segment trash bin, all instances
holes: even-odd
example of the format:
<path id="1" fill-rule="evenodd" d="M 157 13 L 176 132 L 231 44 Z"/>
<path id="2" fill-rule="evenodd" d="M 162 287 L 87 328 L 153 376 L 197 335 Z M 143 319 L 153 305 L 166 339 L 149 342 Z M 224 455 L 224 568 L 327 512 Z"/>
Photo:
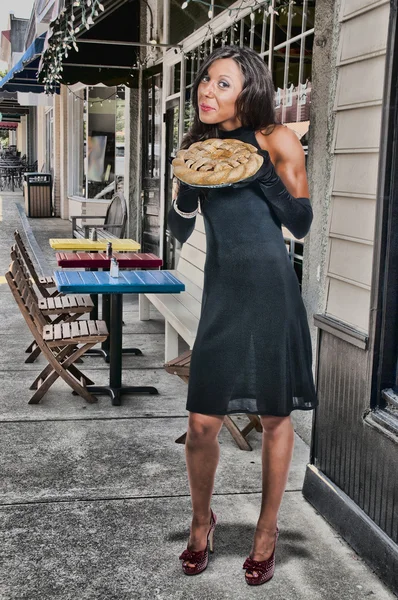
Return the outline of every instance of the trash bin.
<path id="1" fill-rule="evenodd" d="M 29 172 L 24 174 L 24 184 L 25 212 L 28 217 L 52 217 L 52 178 L 50 173 L 33 173 Z"/>

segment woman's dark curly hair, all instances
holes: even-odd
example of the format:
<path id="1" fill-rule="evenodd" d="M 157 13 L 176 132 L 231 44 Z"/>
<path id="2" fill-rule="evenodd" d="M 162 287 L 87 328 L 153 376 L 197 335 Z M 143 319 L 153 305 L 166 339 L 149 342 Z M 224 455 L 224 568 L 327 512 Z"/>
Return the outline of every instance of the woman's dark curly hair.
<path id="1" fill-rule="evenodd" d="M 247 47 L 231 46 L 224 46 L 212 52 L 206 59 L 201 66 L 194 81 L 191 92 L 191 101 L 195 112 L 193 122 L 189 130 L 185 135 L 181 144 L 182 149 L 187 148 L 194 142 L 214 137 L 219 137 L 217 125 L 209 125 L 201 122 L 199 118 L 198 95 L 198 87 L 202 79 L 207 73 L 210 66 L 215 60 L 231 58 L 239 65 L 244 78 L 243 88 L 236 102 L 236 114 L 243 126 L 249 127 L 256 131 L 261 130 L 266 135 L 272 132 L 276 123 L 275 119 L 274 100 L 275 92 L 271 74 L 263 59 L 254 51 Z"/>

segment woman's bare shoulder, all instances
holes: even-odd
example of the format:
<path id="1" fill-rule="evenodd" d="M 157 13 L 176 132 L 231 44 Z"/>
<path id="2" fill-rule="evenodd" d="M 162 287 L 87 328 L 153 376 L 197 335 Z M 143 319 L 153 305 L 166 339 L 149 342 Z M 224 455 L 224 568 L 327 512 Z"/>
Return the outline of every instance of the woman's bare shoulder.
<path id="1" fill-rule="evenodd" d="M 256 132 L 256 137 L 261 149 L 268 151 L 271 159 L 274 164 L 279 161 L 284 159 L 286 155 L 298 153 L 304 154 L 302 146 L 296 134 L 288 127 L 282 124 L 276 124 L 272 130 L 267 129 Z"/>

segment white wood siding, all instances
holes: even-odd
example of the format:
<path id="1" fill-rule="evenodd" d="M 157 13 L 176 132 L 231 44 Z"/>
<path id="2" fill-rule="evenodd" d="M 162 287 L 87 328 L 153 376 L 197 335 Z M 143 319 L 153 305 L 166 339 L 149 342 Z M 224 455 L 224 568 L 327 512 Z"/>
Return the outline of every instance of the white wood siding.
<path id="1" fill-rule="evenodd" d="M 334 109 L 336 114 L 333 142 L 334 160 L 332 182 L 332 200 L 329 229 L 326 313 L 362 331 L 368 332 L 373 252 L 373 243 L 383 91 L 388 22 L 390 9 L 388 0 L 343 0 L 340 15 L 341 29 L 337 63 L 338 79 Z"/>

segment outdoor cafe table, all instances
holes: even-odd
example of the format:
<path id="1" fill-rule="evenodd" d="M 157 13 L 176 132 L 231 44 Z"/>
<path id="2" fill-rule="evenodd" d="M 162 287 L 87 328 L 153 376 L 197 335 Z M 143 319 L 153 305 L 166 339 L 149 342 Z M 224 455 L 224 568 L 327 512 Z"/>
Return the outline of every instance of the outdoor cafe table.
<path id="1" fill-rule="evenodd" d="M 56 250 L 85 251 L 105 251 L 108 242 L 111 242 L 113 251 L 118 252 L 134 252 L 140 249 L 141 247 L 139 243 L 132 239 L 107 238 L 95 241 L 90 239 L 82 238 L 52 238 L 48 240 L 51 247 Z"/>
<path id="2" fill-rule="evenodd" d="M 139 250 L 141 247 L 139 243 L 132 239 L 123 239 L 113 238 L 97 240 L 96 241 L 84 238 L 50 238 L 49 243 L 52 248 L 56 250 L 85 251 L 105 251 L 108 242 L 112 242 L 112 250 L 122 252 L 133 252 Z M 93 297 L 94 307 L 92 314 L 92 318 L 94 319 L 98 318 L 98 302 L 96 297 Z"/>
<path id="3" fill-rule="evenodd" d="M 109 270 L 111 260 L 102 252 L 56 252 L 57 265 L 63 268 L 87 268 L 91 270 L 95 270 L 102 269 Z M 163 262 L 159 257 L 151 253 L 138 253 L 128 252 L 120 253 L 116 252 L 112 254 L 118 262 L 120 268 L 135 269 L 154 269 L 162 266 Z M 111 332 L 110 335 L 101 345 L 101 349 L 92 349 L 87 352 L 91 355 L 100 355 L 109 363 L 110 340 Z M 102 298 L 102 318 L 107 324 L 109 331 L 110 313 L 110 298 L 109 294 L 104 294 Z M 140 355 L 143 353 L 137 348 L 122 348 L 123 354 L 131 354 Z"/>
<path id="4" fill-rule="evenodd" d="M 15 186 L 15 177 L 22 177 L 22 171 L 25 170 L 21 164 L 8 164 L 0 163 L 0 170 L 2 173 L 2 177 L 5 177 L 11 181 L 11 187 L 10 191 L 14 192 Z"/>
<path id="5" fill-rule="evenodd" d="M 167 271 L 155 270 L 146 271 L 121 271 L 118 278 L 111 278 L 108 271 L 55 271 L 54 276 L 57 288 L 61 292 L 65 293 L 92 294 L 111 294 L 110 328 L 112 332 L 110 343 L 110 377 L 108 386 L 87 386 L 88 390 L 95 394 L 106 394 L 111 396 L 113 405 L 120 405 L 122 394 L 146 393 L 157 394 L 158 390 L 152 386 L 122 386 L 122 301 L 124 293 L 179 293 L 185 290 L 184 284 Z"/>
<path id="6" fill-rule="evenodd" d="M 107 257 L 105 253 L 101 252 L 81 252 L 56 252 L 57 265 L 64 268 L 88 268 L 93 270 L 98 269 L 105 269 L 109 271 L 111 259 Z M 115 257 L 118 262 L 120 268 L 143 268 L 143 269 L 160 267 L 163 263 L 162 259 L 151 253 L 119 252 L 113 252 L 111 257 Z"/>

